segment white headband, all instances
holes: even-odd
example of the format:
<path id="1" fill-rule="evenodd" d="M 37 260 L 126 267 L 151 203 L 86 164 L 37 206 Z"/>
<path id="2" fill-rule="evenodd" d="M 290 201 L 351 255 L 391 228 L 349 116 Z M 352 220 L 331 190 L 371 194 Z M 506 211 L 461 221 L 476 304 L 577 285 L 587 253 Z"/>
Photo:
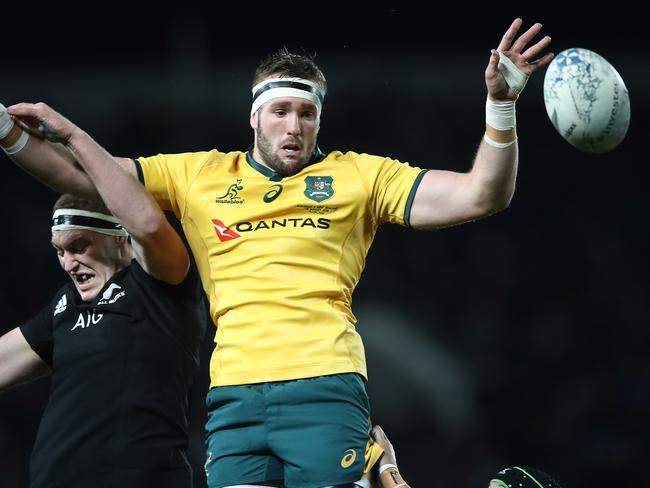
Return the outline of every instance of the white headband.
<path id="1" fill-rule="evenodd" d="M 282 97 L 296 97 L 308 100 L 315 104 L 319 115 L 321 110 L 324 97 L 322 90 L 315 82 L 300 78 L 269 78 L 255 85 L 252 90 L 253 96 L 251 115 L 255 113 L 264 103 L 272 99 Z"/>
<path id="2" fill-rule="evenodd" d="M 84 229 L 104 234 L 116 236 L 128 236 L 127 232 L 116 217 L 101 213 L 75 209 L 57 209 L 54 213 L 52 219 L 52 231 L 79 229 Z"/>

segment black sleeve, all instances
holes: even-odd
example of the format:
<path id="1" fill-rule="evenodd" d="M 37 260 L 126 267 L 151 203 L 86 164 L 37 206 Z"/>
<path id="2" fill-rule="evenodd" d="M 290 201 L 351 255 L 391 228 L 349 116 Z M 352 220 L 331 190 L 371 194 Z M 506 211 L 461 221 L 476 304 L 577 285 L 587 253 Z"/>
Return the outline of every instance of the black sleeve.
<path id="1" fill-rule="evenodd" d="M 30 346 L 40 357 L 47 365 L 52 366 L 53 345 L 53 335 L 52 308 L 49 306 L 42 309 L 40 313 L 20 326 L 21 331 Z"/>
<path id="2" fill-rule="evenodd" d="M 182 297 L 189 299 L 199 300 L 203 293 L 199 275 L 195 264 L 190 257 L 190 264 L 187 275 L 181 283 L 174 285 L 164 282 L 153 277 L 147 273 L 134 258 L 131 262 L 134 276 L 140 281 L 145 283 L 149 283 L 158 288 L 165 291 L 173 296 Z"/>

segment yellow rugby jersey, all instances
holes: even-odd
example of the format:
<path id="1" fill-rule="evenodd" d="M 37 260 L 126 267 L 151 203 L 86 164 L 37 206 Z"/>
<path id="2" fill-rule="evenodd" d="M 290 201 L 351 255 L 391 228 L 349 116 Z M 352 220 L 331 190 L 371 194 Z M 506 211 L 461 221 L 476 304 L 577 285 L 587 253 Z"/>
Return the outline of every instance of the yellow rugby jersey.
<path id="1" fill-rule="evenodd" d="M 223 153 L 214 150 L 207 152 L 187 153 L 140 158 L 135 162 L 139 177 L 164 210 L 172 210 L 180 220 L 196 261 L 210 304 L 211 315 L 217 328 L 210 366 L 211 387 L 288 380 L 355 371 L 367 378 L 364 348 L 351 310 L 352 294 L 364 267 L 367 253 L 379 223 L 388 222 L 406 225 L 417 187 L 425 171 L 391 159 L 364 154 L 332 152 L 292 176 L 284 177 L 255 162 L 250 153 L 238 152 Z"/>

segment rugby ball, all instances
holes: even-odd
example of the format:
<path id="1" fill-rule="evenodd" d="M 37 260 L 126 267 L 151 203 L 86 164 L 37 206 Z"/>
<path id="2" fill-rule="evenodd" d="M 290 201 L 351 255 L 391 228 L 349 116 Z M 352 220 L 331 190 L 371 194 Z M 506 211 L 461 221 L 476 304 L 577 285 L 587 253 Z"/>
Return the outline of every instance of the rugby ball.
<path id="1" fill-rule="evenodd" d="M 628 91 L 621 76 L 607 60 L 595 52 L 582 48 L 570 48 L 558 54 L 548 66 L 544 80 L 544 100 L 547 113 L 554 127 L 565 140 L 580 150 L 591 153 L 604 153 L 613 149 L 621 143 L 625 137 L 630 123 L 630 103 Z"/>

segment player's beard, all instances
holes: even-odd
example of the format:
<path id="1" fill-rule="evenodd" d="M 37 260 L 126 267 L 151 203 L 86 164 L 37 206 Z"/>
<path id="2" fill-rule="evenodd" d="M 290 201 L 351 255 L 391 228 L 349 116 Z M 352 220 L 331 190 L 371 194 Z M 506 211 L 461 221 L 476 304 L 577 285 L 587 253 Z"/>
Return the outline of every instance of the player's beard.
<path id="1" fill-rule="evenodd" d="M 290 176 L 296 174 L 309 163 L 316 145 L 316 138 L 309 145 L 304 146 L 307 149 L 303 156 L 293 161 L 287 162 L 282 160 L 273 149 L 273 145 L 265 135 L 258 121 L 257 130 L 257 134 L 256 147 L 265 165 L 269 167 L 277 173 L 286 176 Z"/>

